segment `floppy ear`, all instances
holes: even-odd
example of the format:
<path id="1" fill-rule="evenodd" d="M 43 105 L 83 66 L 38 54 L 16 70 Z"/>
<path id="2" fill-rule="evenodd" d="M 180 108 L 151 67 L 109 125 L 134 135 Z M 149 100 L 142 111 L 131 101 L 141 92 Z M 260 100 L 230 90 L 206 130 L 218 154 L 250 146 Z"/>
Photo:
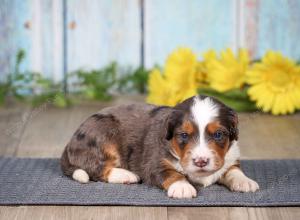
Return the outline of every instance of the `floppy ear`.
<path id="1" fill-rule="evenodd" d="M 177 126 L 182 123 L 182 121 L 184 114 L 182 111 L 178 110 L 175 110 L 171 112 L 166 121 L 165 127 L 166 129 L 166 133 L 165 137 L 167 140 L 171 140 L 174 135 L 174 131 L 176 127 Z"/>
<path id="2" fill-rule="evenodd" d="M 236 112 L 232 109 L 230 109 L 229 114 L 230 125 L 229 134 L 230 141 L 237 140 L 238 140 L 239 131 L 238 130 L 238 116 Z"/>

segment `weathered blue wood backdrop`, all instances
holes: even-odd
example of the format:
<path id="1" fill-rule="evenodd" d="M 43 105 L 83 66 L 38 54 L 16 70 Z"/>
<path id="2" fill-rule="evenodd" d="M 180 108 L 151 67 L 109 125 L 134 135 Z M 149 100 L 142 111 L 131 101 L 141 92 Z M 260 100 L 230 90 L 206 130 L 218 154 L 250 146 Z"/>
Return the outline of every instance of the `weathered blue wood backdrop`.
<path id="1" fill-rule="evenodd" d="M 21 48 L 27 52 L 27 58 L 21 68 L 37 71 L 56 80 L 62 80 L 64 63 L 68 68 L 68 72 L 81 68 L 99 68 L 114 60 L 123 65 L 137 66 L 143 63 L 148 67 L 163 63 L 168 53 L 179 46 L 186 46 L 190 47 L 199 54 L 210 48 L 218 50 L 230 47 L 235 50 L 240 47 L 247 47 L 251 52 L 252 57 L 256 58 L 264 54 L 266 50 L 271 49 L 282 51 L 286 55 L 296 59 L 300 59 L 300 48 L 298 44 L 300 33 L 300 0 L 209 0 L 90 0 L 67 0 L 66 8 L 63 7 L 63 0 L 0 0 L 0 79 L 13 71 L 16 52 Z M 64 41 L 64 9 L 67 14 L 66 23 L 66 37 Z M 67 49 L 67 57 L 63 56 L 63 49 Z"/>

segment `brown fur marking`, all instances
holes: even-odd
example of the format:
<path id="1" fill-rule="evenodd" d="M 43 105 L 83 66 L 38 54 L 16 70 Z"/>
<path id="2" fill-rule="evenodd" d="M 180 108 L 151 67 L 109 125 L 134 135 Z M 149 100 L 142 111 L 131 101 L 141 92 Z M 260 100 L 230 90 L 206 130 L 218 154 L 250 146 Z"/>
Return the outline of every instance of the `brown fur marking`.
<path id="1" fill-rule="evenodd" d="M 212 122 L 206 125 L 208 126 L 206 128 L 209 134 L 212 134 L 219 129 L 223 127 L 222 124 L 221 126 L 219 121 L 214 121 L 216 122 Z"/>
<path id="2" fill-rule="evenodd" d="M 184 175 L 176 171 L 176 170 L 172 164 L 171 162 L 166 159 L 163 159 L 161 163 L 162 167 L 163 165 L 164 171 L 165 173 L 163 178 L 164 178 L 162 185 L 163 189 L 167 190 L 171 184 L 172 184 L 177 181 L 186 179 L 185 178 Z"/>
<path id="3" fill-rule="evenodd" d="M 179 142 L 178 144 L 178 137 L 174 136 L 171 141 L 172 145 L 171 145 L 175 153 L 180 157 L 182 165 L 183 164 L 187 164 L 189 161 L 190 160 L 189 153 L 193 146 L 195 141 L 192 137 L 195 133 L 196 129 L 194 124 L 191 122 L 187 120 L 185 120 L 180 128 L 180 131 L 183 132 L 187 133 L 189 136 L 188 142 L 183 146 L 180 146 Z"/>
<path id="4" fill-rule="evenodd" d="M 233 165 L 227 169 L 227 170 L 223 175 L 224 178 L 230 171 L 234 169 L 238 169 L 241 170 L 240 166 L 240 162 L 238 161 L 237 160 L 237 164 Z"/>
<path id="5" fill-rule="evenodd" d="M 210 140 L 208 144 L 208 147 L 213 150 L 213 151 L 215 155 L 215 167 L 219 167 L 223 166 L 224 162 L 225 155 L 227 152 L 229 148 L 229 140 L 226 136 L 226 139 L 222 145 L 221 147 L 217 142 L 213 141 L 215 140 Z M 221 125 L 219 121 L 217 121 L 215 122 L 209 123 L 206 128 L 207 133 L 210 135 L 214 133 L 218 130 L 224 130 L 225 128 Z"/>
<path id="6" fill-rule="evenodd" d="M 102 172 L 101 171 L 101 176 L 100 178 L 106 181 L 108 180 L 108 177 L 112 169 L 120 166 L 120 155 L 118 151 L 117 146 L 116 144 L 108 144 L 104 146 L 103 146 L 102 150 L 105 158 L 104 166 Z"/>
<path id="7" fill-rule="evenodd" d="M 116 144 L 108 144 L 104 146 L 103 147 L 103 151 L 104 157 L 110 160 L 114 160 L 118 162 L 117 164 L 119 164 L 120 159 L 120 155 L 118 151 L 118 148 Z"/>
<path id="8" fill-rule="evenodd" d="M 182 150 L 181 150 L 179 145 L 177 141 L 177 138 L 174 136 L 171 141 L 171 146 L 178 157 L 179 156 L 181 159 L 182 157 Z"/>
<path id="9" fill-rule="evenodd" d="M 195 131 L 194 125 L 189 121 L 184 121 L 182 126 L 182 130 L 187 133 L 189 134 L 193 134 Z"/>

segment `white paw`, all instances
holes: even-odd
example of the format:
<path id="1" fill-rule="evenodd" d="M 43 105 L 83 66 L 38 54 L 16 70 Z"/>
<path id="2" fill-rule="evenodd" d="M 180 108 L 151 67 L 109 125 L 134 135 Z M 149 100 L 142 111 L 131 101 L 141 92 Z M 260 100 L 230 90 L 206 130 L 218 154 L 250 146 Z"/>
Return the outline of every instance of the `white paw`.
<path id="1" fill-rule="evenodd" d="M 81 183 L 88 183 L 89 181 L 89 177 L 86 171 L 82 169 L 76 169 L 73 173 L 72 178 L 77 181 Z"/>
<path id="2" fill-rule="evenodd" d="M 233 191 L 242 192 L 254 192 L 258 190 L 259 189 L 259 185 L 253 180 L 247 177 L 248 176 L 244 176 L 242 177 L 234 178 L 231 183 L 230 185 L 230 189 Z"/>
<path id="3" fill-rule="evenodd" d="M 180 180 L 182 181 L 177 181 L 171 184 L 168 189 L 168 197 L 175 198 L 192 198 L 197 196 L 197 192 L 195 188 L 188 182 L 185 180 Z"/>
<path id="4" fill-rule="evenodd" d="M 108 178 L 108 182 L 111 183 L 117 183 L 128 184 L 135 183 L 139 182 L 140 179 L 139 178 L 137 175 L 125 169 L 119 168 L 112 168 L 112 169 L 109 174 Z"/>

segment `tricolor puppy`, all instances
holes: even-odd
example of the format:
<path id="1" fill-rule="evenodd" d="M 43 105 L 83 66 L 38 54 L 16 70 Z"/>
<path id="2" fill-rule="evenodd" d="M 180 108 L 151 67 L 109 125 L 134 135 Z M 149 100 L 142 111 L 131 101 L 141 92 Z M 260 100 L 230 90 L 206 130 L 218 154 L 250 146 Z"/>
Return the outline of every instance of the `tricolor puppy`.
<path id="1" fill-rule="evenodd" d="M 239 165 L 239 148 L 237 144 L 238 134 L 238 121 L 237 114 L 231 109 L 212 97 L 202 96 L 194 96 L 173 107 L 156 106 L 147 104 L 135 104 L 118 106 L 104 109 L 88 118 L 77 130 L 64 150 L 61 160 L 62 169 L 65 174 L 82 183 L 86 183 L 90 180 L 117 183 L 131 184 L 141 181 L 147 184 L 154 185 L 166 190 L 169 197 L 178 198 L 191 198 L 197 195 L 196 190 L 192 184 L 200 184 L 205 187 L 217 182 L 223 184 L 233 191 L 248 192 L 254 192 L 259 188 L 258 184 L 243 173 Z"/>

